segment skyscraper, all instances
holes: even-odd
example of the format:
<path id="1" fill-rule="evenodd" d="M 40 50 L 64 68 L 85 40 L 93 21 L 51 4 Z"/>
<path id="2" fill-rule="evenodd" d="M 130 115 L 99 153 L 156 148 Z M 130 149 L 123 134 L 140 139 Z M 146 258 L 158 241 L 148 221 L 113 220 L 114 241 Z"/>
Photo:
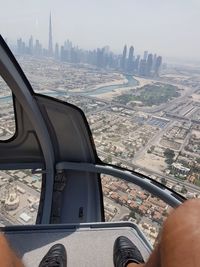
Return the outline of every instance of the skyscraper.
<path id="1" fill-rule="evenodd" d="M 18 54 L 22 54 L 22 42 L 23 44 L 22 38 L 21 38 L 17 40 L 17 52 Z"/>
<path id="2" fill-rule="evenodd" d="M 155 69 L 155 76 L 159 76 L 159 72 L 162 64 L 162 57 L 160 56 L 158 56 L 156 60 Z"/>
<path id="3" fill-rule="evenodd" d="M 155 67 L 157 58 L 157 56 L 158 55 L 154 54 L 153 59 L 153 66 L 152 67 L 153 71 L 155 71 Z"/>
<path id="4" fill-rule="evenodd" d="M 49 56 L 53 56 L 53 48 L 52 33 L 52 29 L 51 18 L 51 14 L 50 12 L 49 25 L 49 43 L 48 50 Z"/>
<path id="5" fill-rule="evenodd" d="M 146 62 L 148 55 L 148 51 L 144 51 L 143 60 L 145 60 Z"/>
<path id="6" fill-rule="evenodd" d="M 35 43 L 34 52 L 35 50 L 35 55 L 37 56 L 41 56 L 42 54 L 42 46 L 40 42 L 38 41 L 40 40 L 36 40 Z"/>
<path id="7" fill-rule="evenodd" d="M 136 72 L 136 74 L 139 70 L 140 56 L 141 55 L 137 55 L 136 59 L 134 63 L 134 69 Z"/>
<path id="8" fill-rule="evenodd" d="M 59 59 L 59 47 L 58 43 L 56 43 L 55 48 L 55 58 L 58 59 Z"/>
<path id="9" fill-rule="evenodd" d="M 134 66 L 133 65 L 134 61 L 133 63 L 134 55 L 134 48 L 132 45 L 129 50 L 129 54 L 127 64 L 127 71 L 129 72 L 133 72 Z"/>
<path id="10" fill-rule="evenodd" d="M 126 58 L 127 50 L 127 46 L 125 45 L 123 50 L 123 54 L 121 60 L 121 68 L 124 72 L 126 68 Z"/>
<path id="11" fill-rule="evenodd" d="M 32 56 L 33 52 L 33 37 L 31 36 L 29 40 L 29 52 Z"/>
<path id="12" fill-rule="evenodd" d="M 146 70 L 146 76 L 151 76 L 151 74 L 153 63 L 153 55 L 151 54 L 149 54 L 147 59 Z"/>
<path id="13" fill-rule="evenodd" d="M 139 69 L 139 75 L 144 76 L 146 75 L 146 63 L 147 65 L 146 60 L 142 59 L 140 60 Z"/>
<path id="14" fill-rule="evenodd" d="M 104 67 L 104 49 L 102 48 L 103 49 L 98 48 L 97 51 L 97 59 L 96 57 L 97 63 L 95 64 L 99 67 Z"/>

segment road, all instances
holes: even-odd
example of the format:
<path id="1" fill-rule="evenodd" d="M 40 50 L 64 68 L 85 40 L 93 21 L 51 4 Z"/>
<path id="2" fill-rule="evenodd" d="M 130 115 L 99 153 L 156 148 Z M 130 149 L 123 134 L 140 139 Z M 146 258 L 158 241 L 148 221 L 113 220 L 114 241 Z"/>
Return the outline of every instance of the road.
<path id="1" fill-rule="evenodd" d="M 117 208 L 117 210 L 118 210 L 116 214 L 113 218 L 112 221 L 119 221 L 125 216 L 130 214 L 130 210 L 126 207 L 123 205 L 121 205 L 104 196 L 105 201 L 113 206 Z"/>
<path id="2" fill-rule="evenodd" d="M 161 180 L 161 178 L 165 178 L 167 181 L 172 182 L 175 184 L 179 183 L 179 184 L 183 186 L 184 185 L 188 190 L 188 191 L 200 194 L 200 187 L 197 186 L 181 180 L 175 178 L 171 176 L 162 174 L 156 171 L 157 170 L 153 171 L 144 167 L 144 166 L 133 164 L 124 159 L 122 159 L 113 155 L 112 154 L 112 159 L 117 160 L 115 161 L 120 162 L 126 166 L 131 170 L 134 170 L 139 168 L 143 171 L 149 174 L 147 175 L 149 176 L 153 175 L 159 177 Z M 103 151 L 99 151 L 98 149 L 99 154 L 104 155 L 102 156 L 106 157 L 111 154 Z"/>
<path id="3" fill-rule="evenodd" d="M 160 178 L 165 178 L 167 181 L 172 182 L 176 184 L 178 183 L 183 186 L 184 185 L 188 190 L 188 191 L 200 194 L 200 187 L 197 186 L 192 184 L 178 179 L 168 175 L 161 174 L 158 172 L 150 170 L 144 167 L 144 166 L 139 165 L 136 167 L 138 167 L 144 171 L 148 173 L 150 174 L 148 175 L 154 175 L 159 177 Z"/>
<path id="4" fill-rule="evenodd" d="M 145 146 L 134 155 L 133 163 L 136 164 L 135 161 L 139 159 L 151 146 L 155 145 L 164 134 L 174 123 L 175 122 L 169 122 L 169 124 L 167 125 L 155 135 L 149 140 Z"/>

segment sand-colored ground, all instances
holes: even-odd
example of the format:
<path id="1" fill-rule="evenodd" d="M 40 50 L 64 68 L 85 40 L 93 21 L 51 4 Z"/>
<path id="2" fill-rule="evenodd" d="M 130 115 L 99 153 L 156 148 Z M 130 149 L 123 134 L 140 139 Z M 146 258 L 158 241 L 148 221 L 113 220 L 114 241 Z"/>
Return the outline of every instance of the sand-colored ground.
<path id="1" fill-rule="evenodd" d="M 167 166 L 163 157 L 160 157 L 155 155 L 151 153 L 145 153 L 143 157 L 137 160 L 134 163 L 139 166 L 142 167 L 146 168 L 150 170 L 158 172 L 163 173 Z"/>
<path id="2" fill-rule="evenodd" d="M 85 88 L 76 88 L 72 90 L 70 90 L 68 91 L 74 93 L 77 92 L 75 93 L 79 92 L 83 92 L 85 93 L 94 91 L 99 88 L 109 86 L 118 85 L 122 85 L 127 83 L 127 79 L 122 77 L 121 79 L 118 79 L 110 82 L 102 83 L 95 85 L 90 88 L 89 89 L 86 85 Z"/>
<path id="3" fill-rule="evenodd" d="M 151 84 L 155 82 L 154 80 L 146 79 L 138 77 L 134 77 L 134 79 L 138 81 L 138 85 L 133 86 L 129 87 L 125 87 L 114 89 L 113 90 L 113 91 L 105 93 L 99 94 L 100 95 L 95 95 L 95 97 L 98 97 L 102 99 L 110 100 L 117 96 L 118 96 L 131 90 L 132 89 L 140 88 L 148 84 Z"/>
<path id="4" fill-rule="evenodd" d="M 92 94 L 91 92 L 91 96 L 94 96 L 102 99 L 109 100 L 110 100 L 117 96 L 130 90 L 131 89 L 133 88 L 131 87 L 125 87 L 127 88 L 122 87 L 122 88 L 113 89 L 113 90 L 109 92 L 96 95 L 92 95 Z"/>
<path id="5" fill-rule="evenodd" d="M 192 94 L 192 97 L 194 101 L 196 101 L 200 102 L 200 94 Z"/>
<path id="6" fill-rule="evenodd" d="M 171 74 L 162 74 L 161 78 L 162 77 L 172 78 L 183 79 L 188 79 L 192 76 L 188 75 L 184 75 L 169 73 Z"/>
<path id="7" fill-rule="evenodd" d="M 191 134 L 193 135 L 197 135 L 195 136 L 200 139 L 200 131 L 194 130 L 192 130 Z"/>
<path id="8" fill-rule="evenodd" d="M 139 83 L 139 85 L 135 87 L 142 87 L 148 84 L 156 83 L 155 82 L 155 80 L 142 78 L 140 77 L 134 77 Z"/>

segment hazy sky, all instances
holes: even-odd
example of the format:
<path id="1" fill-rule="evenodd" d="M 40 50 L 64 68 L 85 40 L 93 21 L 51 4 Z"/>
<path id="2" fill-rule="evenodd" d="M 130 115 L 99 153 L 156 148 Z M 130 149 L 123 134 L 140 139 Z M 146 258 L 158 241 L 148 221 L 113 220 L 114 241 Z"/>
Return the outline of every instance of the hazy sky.
<path id="1" fill-rule="evenodd" d="M 64 40 L 69 39 L 75 44 L 82 48 L 94 48 L 109 45 L 111 49 L 116 52 L 121 52 L 125 43 L 129 46 L 134 45 L 136 53 L 141 53 L 145 50 L 162 55 L 165 57 L 188 58 L 200 60 L 200 0 L 97 0 L 5 0 L 0 0 L 0 33 L 11 41 L 22 36 L 27 41 L 31 34 L 42 41 L 43 45 L 47 45 L 48 41 L 48 24 L 50 9 L 52 14 L 53 32 L 53 41 L 63 42 Z"/>

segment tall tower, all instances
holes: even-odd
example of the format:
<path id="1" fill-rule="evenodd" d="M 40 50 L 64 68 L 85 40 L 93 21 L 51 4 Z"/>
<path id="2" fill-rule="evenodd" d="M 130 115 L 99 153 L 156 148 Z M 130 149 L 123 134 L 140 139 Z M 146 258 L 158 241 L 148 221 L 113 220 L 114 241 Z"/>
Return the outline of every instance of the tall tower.
<path id="1" fill-rule="evenodd" d="M 162 64 L 162 57 L 160 56 L 158 56 L 156 60 L 155 69 L 155 76 L 159 76 L 159 72 Z"/>
<path id="2" fill-rule="evenodd" d="M 146 76 L 151 76 L 151 74 L 153 63 L 153 55 L 151 54 L 149 54 L 147 58 L 146 71 Z"/>
<path id="3" fill-rule="evenodd" d="M 49 41 L 48 52 L 49 56 L 53 56 L 53 48 L 52 33 L 52 29 L 51 18 L 51 14 L 50 12 L 49 25 Z"/>
<path id="4" fill-rule="evenodd" d="M 134 52 L 134 48 L 132 45 L 129 50 L 129 54 L 127 64 L 127 70 L 128 72 L 132 72 L 133 70 L 133 66 Z"/>
<path id="5" fill-rule="evenodd" d="M 121 61 L 121 68 L 124 72 L 126 68 L 126 60 L 127 50 L 127 46 L 125 45 L 124 47 L 122 56 Z"/>
<path id="6" fill-rule="evenodd" d="M 33 37 L 31 36 L 29 40 L 29 53 L 32 54 L 33 54 Z"/>
<path id="7" fill-rule="evenodd" d="M 144 51 L 143 61 L 144 59 L 146 62 L 148 55 L 148 51 Z"/>

